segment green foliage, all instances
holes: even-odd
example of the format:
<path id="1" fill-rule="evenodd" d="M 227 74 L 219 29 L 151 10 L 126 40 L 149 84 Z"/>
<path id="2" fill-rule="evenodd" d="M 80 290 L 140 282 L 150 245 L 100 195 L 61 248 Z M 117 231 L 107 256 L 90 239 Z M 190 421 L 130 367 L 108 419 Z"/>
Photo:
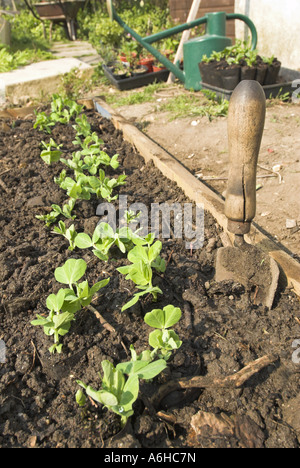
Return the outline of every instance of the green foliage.
<path id="1" fill-rule="evenodd" d="M 95 48 L 101 52 L 104 47 L 109 46 L 114 49 L 119 49 L 123 40 L 126 36 L 123 28 L 115 21 L 109 21 L 106 5 L 106 1 L 104 4 L 99 6 L 98 10 L 88 15 L 82 10 L 77 16 L 78 26 L 78 38 L 88 40 Z M 128 25 L 142 36 L 158 32 L 164 29 L 170 28 L 173 24 L 167 7 L 154 5 L 153 2 L 146 0 L 142 6 L 139 1 L 131 2 L 123 2 L 116 7 L 117 12 Z"/>
<path id="2" fill-rule="evenodd" d="M 58 205 L 54 204 L 51 205 L 52 210 L 51 212 L 44 215 L 36 215 L 36 218 L 45 222 L 46 227 L 51 227 L 49 226 L 55 222 L 56 222 L 57 218 L 61 215 L 68 219 L 75 219 L 76 215 L 72 215 L 72 211 L 75 205 L 75 199 L 71 198 L 68 202 L 64 204 L 62 208 Z"/>
<path id="3" fill-rule="evenodd" d="M 77 234 L 74 224 L 73 224 L 68 228 L 66 228 L 65 224 L 63 221 L 59 221 L 58 226 L 53 227 L 53 232 L 56 234 L 62 235 L 64 237 L 69 241 L 69 250 L 71 250 L 71 251 L 75 249 L 75 241 Z"/>
<path id="4" fill-rule="evenodd" d="M 214 61 L 225 61 L 229 64 L 241 64 L 245 63 L 248 67 L 256 66 L 259 57 L 258 52 L 256 49 L 253 50 L 250 43 L 246 41 L 236 40 L 235 45 L 229 46 L 218 52 L 214 51 L 208 58 L 205 54 L 202 58 L 202 62 L 207 63 Z M 267 57 L 263 57 L 263 62 L 267 64 L 272 64 L 275 58 L 274 55 L 269 58 Z"/>
<path id="5" fill-rule="evenodd" d="M 68 288 L 63 288 L 59 290 L 57 294 L 50 294 L 45 301 L 50 314 L 46 317 L 37 314 L 37 318 L 30 323 L 35 326 L 42 326 L 45 334 L 54 337 L 54 344 L 48 349 L 52 353 L 61 353 L 62 349 L 62 345 L 59 341 L 61 336 L 66 335 L 70 329 L 73 320 L 74 322 L 76 313 L 83 307 L 88 306 L 91 302 L 94 295 L 102 288 L 108 284 L 110 278 L 95 283 L 91 288 L 87 280 L 79 282 L 86 272 L 87 264 L 83 259 L 68 259 L 62 267 L 56 268 L 54 275 L 56 280 L 60 283 L 68 285 Z"/>
<path id="6" fill-rule="evenodd" d="M 51 133 L 51 127 L 55 125 L 58 122 L 65 124 L 69 123 L 71 119 L 77 119 L 79 114 L 83 111 L 83 106 L 78 105 L 76 102 L 68 98 L 64 98 L 58 94 L 53 94 L 51 102 L 51 111 L 49 115 L 44 112 L 40 112 L 38 114 L 35 110 L 36 120 L 32 128 L 39 128 L 40 131 L 46 131 L 47 133 Z"/>
<path id="7" fill-rule="evenodd" d="M 160 106 L 160 110 L 165 111 L 170 113 L 170 119 L 173 120 L 179 118 L 184 118 L 188 116 L 200 117 L 205 116 L 212 120 L 213 118 L 227 116 L 228 113 L 229 103 L 226 99 L 217 98 L 215 93 L 205 91 L 207 90 L 202 90 L 202 92 L 196 95 L 195 93 L 187 94 L 181 94 L 164 102 Z M 202 96 L 205 95 L 206 99 Z"/>
<path id="8" fill-rule="evenodd" d="M 123 253 L 125 253 L 132 249 L 137 244 L 145 245 L 149 242 L 138 235 L 137 233 L 132 231 L 128 226 L 119 228 L 114 231 L 112 227 L 107 223 L 100 223 L 95 229 L 92 237 L 85 233 L 79 233 L 76 237 L 75 242 L 75 246 L 81 249 L 93 248 L 93 253 L 99 258 L 106 261 L 108 260 L 110 251 L 115 245 Z M 130 221 L 133 219 L 131 214 Z"/>
<path id="9" fill-rule="evenodd" d="M 0 43 L 0 73 L 8 72 L 22 66 L 24 66 L 34 62 L 48 59 L 53 58 L 51 54 L 47 52 L 26 50 L 18 50 L 14 52 L 10 47 L 4 46 Z"/>
<path id="10" fill-rule="evenodd" d="M 44 148 L 41 153 L 40 155 L 43 160 L 46 164 L 50 165 L 54 162 L 56 162 L 60 160 L 62 154 L 62 150 L 61 152 L 60 149 L 62 145 L 57 145 L 54 140 L 51 137 L 49 143 L 44 143 L 46 142 L 42 141 L 41 144 Z M 52 148 L 57 148 L 54 150 L 50 149 Z"/>
<path id="11" fill-rule="evenodd" d="M 120 93 L 110 94 L 112 93 L 106 95 L 106 100 L 107 102 L 116 106 L 123 106 L 139 104 L 146 102 L 152 102 L 157 100 L 156 92 L 167 87 L 166 83 L 155 83 L 144 87 L 141 91 L 137 91 L 124 96 L 124 92 Z"/>
<path id="12" fill-rule="evenodd" d="M 162 358 L 169 359 L 173 350 L 178 349 L 182 343 L 179 339 L 178 335 L 172 330 L 167 330 L 176 324 L 181 319 L 181 310 L 171 305 L 169 305 L 161 309 L 155 309 L 145 315 L 144 320 L 150 326 L 156 329 L 149 336 L 149 344 L 153 347 L 155 352 Z"/>
<path id="13" fill-rule="evenodd" d="M 153 269 L 159 272 L 164 272 L 166 267 L 165 261 L 159 255 L 163 244 L 157 240 L 153 245 L 154 237 L 151 233 L 146 239 L 147 245 L 137 245 L 131 250 L 129 252 L 127 258 L 132 264 L 117 268 L 119 272 L 126 275 L 126 279 L 130 280 L 143 292 L 136 293 L 130 301 L 122 307 L 122 311 L 123 311 L 133 306 L 138 301 L 141 296 L 148 294 L 152 294 L 154 300 L 157 300 L 157 293 L 162 294 L 161 289 L 156 286 L 153 286 L 152 282 L 153 276 Z"/>
<path id="14" fill-rule="evenodd" d="M 138 396 L 139 390 L 139 382 L 138 377 L 135 373 L 126 379 L 123 373 L 114 367 L 107 359 L 101 362 L 103 373 L 103 377 L 100 376 L 102 383 L 102 389 L 98 391 L 94 390 L 91 386 L 85 384 L 79 380 L 76 381 L 80 386 L 84 388 L 88 396 L 117 414 L 121 417 L 121 421 L 123 426 L 126 424 L 127 420 L 133 413 L 132 407 Z"/>
<path id="15" fill-rule="evenodd" d="M 97 391 L 92 387 L 79 380 L 77 382 L 86 392 L 91 398 L 106 407 L 120 416 L 122 426 L 124 426 L 130 416 L 134 414 L 133 405 L 138 398 L 139 390 L 139 381 L 142 380 L 148 381 L 153 379 L 161 373 L 167 366 L 167 361 L 170 357 L 173 351 L 179 348 L 182 343 L 175 332 L 168 329 L 177 323 L 181 317 L 181 310 L 171 305 L 167 305 L 163 310 L 159 309 L 155 309 L 145 315 L 144 322 L 157 329 L 149 335 L 149 343 L 155 350 L 144 350 L 139 356 L 136 352 L 133 345 L 130 345 L 131 357 L 130 361 L 119 363 L 114 368 L 113 364 L 106 360 L 102 361 L 101 365 L 104 374 L 102 378 L 102 389 Z M 84 406 L 86 401 L 82 393 L 79 390 L 76 395 L 76 400 L 79 406 Z"/>

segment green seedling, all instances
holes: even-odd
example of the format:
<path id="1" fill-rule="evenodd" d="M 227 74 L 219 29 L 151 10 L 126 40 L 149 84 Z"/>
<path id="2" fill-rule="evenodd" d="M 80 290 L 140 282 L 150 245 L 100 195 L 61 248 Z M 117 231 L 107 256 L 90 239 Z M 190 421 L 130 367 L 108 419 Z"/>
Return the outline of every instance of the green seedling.
<path id="1" fill-rule="evenodd" d="M 91 133 L 91 127 L 85 114 L 79 115 L 81 116 L 76 117 L 75 122 L 77 123 L 72 127 L 76 130 L 76 134 L 78 137 L 83 136 L 84 138 L 88 137 Z"/>
<path id="2" fill-rule="evenodd" d="M 46 227 L 50 227 L 51 225 L 51 224 L 55 223 L 57 219 L 60 215 L 61 214 L 59 210 L 57 209 L 57 205 L 52 205 L 52 210 L 51 212 L 44 215 L 36 215 L 35 217 L 40 220 L 45 222 Z"/>
<path id="3" fill-rule="evenodd" d="M 76 393 L 75 398 L 77 403 L 80 407 L 84 407 L 86 403 L 87 398 L 86 397 L 84 393 L 80 388 Z"/>
<path id="4" fill-rule="evenodd" d="M 89 183 L 89 178 L 83 174 L 79 174 L 75 180 L 70 177 L 65 177 L 60 184 L 60 187 L 66 191 L 68 196 L 74 200 L 79 199 L 89 200 L 91 198 L 91 194 L 92 190 Z"/>
<path id="5" fill-rule="evenodd" d="M 52 209 L 53 210 L 49 213 L 44 215 L 36 215 L 36 218 L 45 222 L 46 227 L 50 227 L 51 225 L 52 224 L 56 222 L 57 218 L 61 215 L 62 215 L 68 219 L 75 219 L 77 215 L 72 215 L 72 211 L 75 205 L 75 199 L 70 199 L 62 208 L 58 205 L 54 204 L 51 205 Z"/>
<path id="6" fill-rule="evenodd" d="M 78 176 L 82 173 L 85 168 L 85 164 L 82 158 L 81 152 L 77 151 L 72 153 L 72 158 L 69 159 L 61 158 L 61 162 L 67 166 L 69 168 L 74 171 L 76 176 Z"/>
<path id="7" fill-rule="evenodd" d="M 54 177 L 54 182 L 61 187 L 61 186 L 64 181 L 66 177 L 67 172 L 66 171 L 64 168 L 60 173 L 59 177 Z"/>
<path id="8" fill-rule="evenodd" d="M 98 391 L 78 380 L 77 383 L 84 388 L 88 396 L 117 414 L 121 417 L 121 425 L 124 427 L 129 417 L 133 415 L 133 403 L 137 400 L 139 392 L 139 379 L 147 380 L 154 379 L 166 366 L 165 360 L 160 360 L 150 363 L 143 361 L 138 361 L 118 364 L 115 368 L 109 361 L 105 360 L 101 364 L 103 371 L 103 378 L 100 377 L 102 381 L 102 389 Z M 80 402 L 83 401 L 80 394 Z M 128 375 L 127 380 L 124 374 Z"/>
<path id="9" fill-rule="evenodd" d="M 46 305 L 50 312 L 47 318 L 37 314 L 37 319 L 32 321 L 31 324 L 37 326 L 43 326 L 46 336 L 54 336 L 54 344 L 48 349 L 52 353 L 62 351 L 62 345 L 59 341 L 60 336 L 64 336 L 70 329 L 72 321 L 76 319 L 76 313 L 83 307 L 89 306 L 94 296 L 99 290 L 107 285 L 110 279 L 106 279 L 99 282 L 90 287 L 87 280 L 78 283 L 85 273 L 87 266 L 86 262 L 82 259 L 68 259 L 62 267 L 55 268 L 54 276 L 57 281 L 68 286 L 68 288 L 63 288 L 59 290 L 57 294 L 50 294 L 47 298 Z"/>
<path id="10" fill-rule="evenodd" d="M 83 110 L 83 106 L 82 106 L 71 100 L 67 98 L 65 98 L 55 93 L 52 97 L 51 107 L 51 111 L 50 117 L 53 122 L 59 122 L 65 124 L 69 122 L 73 117 L 77 117 L 79 113 Z"/>
<path id="11" fill-rule="evenodd" d="M 84 155 L 91 154 L 97 154 L 100 152 L 100 148 L 104 143 L 104 142 L 95 131 L 92 133 L 87 135 L 84 139 L 85 140 L 77 139 L 73 143 L 79 144 L 82 148 L 82 152 Z"/>
<path id="12" fill-rule="evenodd" d="M 145 315 L 144 320 L 148 325 L 155 329 L 149 336 L 149 343 L 154 349 L 154 353 L 163 359 L 168 360 L 173 352 L 171 351 L 178 349 L 182 343 L 179 339 L 178 335 L 172 330 L 167 330 L 176 324 L 181 319 L 181 312 L 180 308 L 177 308 L 172 305 L 168 305 L 162 309 L 155 309 Z"/>
<path id="13" fill-rule="evenodd" d="M 83 249 L 92 247 L 94 248 L 93 253 L 97 256 L 102 260 L 108 260 L 108 254 L 110 249 L 115 245 L 119 248 L 122 253 L 126 253 L 128 245 L 131 241 L 132 232 L 126 227 L 121 228 L 114 231 L 112 227 L 107 223 L 100 223 L 96 228 L 93 234 L 92 239 L 88 234 L 84 233 L 78 234 L 75 244 L 78 247 Z"/>
<path id="14" fill-rule="evenodd" d="M 76 200 L 72 198 L 70 198 L 68 202 L 64 204 L 62 208 L 59 205 L 53 204 L 52 207 L 54 211 L 68 219 L 75 219 L 76 217 L 76 215 L 72 215 L 72 211 L 74 208 Z"/>
<path id="15" fill-rule="evenodd" d="M 116 187 L 120 186 L 125 184 L 126 175 L 122 174 L 116 179 L 114 178 L 110 179 L 106 176 L 104 171 L 101 168 L 99 171 L 99 177 L 92 176 L 88 177 L 90 186 L 95 194 L 96 194 L 97 198 L 102 198 L 110 202 L 116 200 L 118 197 L 118 195 L 113 196 L 113 192 Z"/>
<path id="16" fill-rule="evenodd" d="M 96 175 L 100 165 L 110 166 L 114 169 L 117 169 L 119 166 L 118 158 L 119 156 L 120 155 L 116 154 L 111 158 L 109 156 L 106 152 L 100 150 L 99 154 L 88 155 L 84 157 L 85 169 L 87 169 L 91 175 Z"/>
<path id="17" fill-rule="evenodd" d="M 115 368 L 108 360 L 104 360 L 101 364 L 103 372 L 103 378 L 99 373 L 102 383 L 102 389 L 98 391 L 94 390 L 91 386 L 85 384 L 79 380 L 76 382 L 83 388 L 84 388 L 88 396 L 105 407 L 119 415 L 121 418 L 121 423 L 124 428 L 128 419 L 134 412 L 132 408 L 135 401 L 137 400 L 139 391 L 139 382 L 138 377 L 136 374 L 129 376 L 127 380 L 123 373 Z"/>
<path id="18" fill-rule="evenodd" d="M 64 289 L 60 289 L 57 294 L 53 294 L 49 295 L 46 301 L 47 308 L 50 310 L 48 317 L 44 317 L 38 314 L 37 315 L 37 319 L 32 321 L 31 324 L 35 326 L 42 326 L 46 335 L 54 337 L 54 344 L 48 349 L 52 353 L 56 352 L 61 353 L 62 349 L 62 345 L 59 341 L 59 337 L 67 334 L 71 326 L 71 322 L 76 319 L 75 318 L 74 310 L 70 311 L 66 310 L 62 312 L 65 302 L 65 298 L 68 291 Z"/>
<path id="19" fill-rule="evenodd" d="M 152 356 L 149 350 L 142 352 L 143 358 L 137 358 L 127 362 L 117 364 L 116 369 L 119 370 L 128 376 L 133 375 L 137 375 L 139 379 L 146 380 L 151 380 L 163 371 L 167 367 L 166 360 L 164 359 L 153 360 Z M 130 350 L 135 352 L 133 349 Z"/>
<path id="20" fill-rule="evenodd" d="M 118 153 L 111 158 L 106 152 L 101 150 L 101 147 L 104 143 L 102 139 L 98 136 L 96 132 L 91 133 L 93 134 L 86 136 L 82 143 L 79 139 L 72 143 L 81 144 L 82 148 L 81 154 L 84 156 L 84 161 L 86 165 L 86 169 L 93 175 L 96 174 L 100 165 L 110 166 L 114 169 L 117 169 L 119 165 L 118 158 Z"/>
<path id="21" fill-rule="evenodd" d="M 159 255 L 162 247 L 162 243 L 158 241 L 149 246 L 137 245 L 128 253 L 128 259 L 132 264 L 117 268 L 119 272 L 126 275 L 126 279 L 133 281 L 136 285 L 138 289 L 142 290 L 142 292 L 136 293 L 130 301 L 122 307 L 122 311 L 123 311 L 131 307 L 138 301 L 141 296 L 148 294 L 152 294 L 154 300 L 157 300 L 157 293 L 162 294 L 161 289 L 152 285 L 153 272 L 152 269 L 154 269 L 158 272 L 164 272 L 166 267 L 165 262 Z"/>
<path id="22" fill-rule="evenodd" d="M 82 283 L 77 283 L 82 277 L 85 273 L 87 265 L 83 259 L 68 259 L 62 267 L 58 267 L 55 271 L 55 278 L 59 283 L 65 284 L 69 286 L 68 294 L 66 296 L 66 300 L 72 304 L 80 307 L 89 305 L 95 293 L 108 284 L 109 278 L 96 283 L 90 288 L 87 281 L 83 281 Z"/>
<path id="23" fill-rule="evenodd" d="M 73 117 L 77 118 L 78 114 L 83 110 L 83 106 L 81 106 L 74 101 L 62 97 L 55 93 L 52 97 L 51 107 L 51 111 L 50 115 L 47 115 L 43 112 L 37 113 L 35 110 L 36 120 L 33 126 L 35 128 L 39 127 L 39 131 L 44 131 L 50 134 L 51 132 L 51 128 L 58 122 L 65 124 L 69 122 Z"/>
<path id="24" fill-rule="evenodd" d="M 68 228 L 66 228 L 65 224 L 63 221 L 59 221 L 58 226 L 53 227 L 53 233 L 61 235 L 66 238 L 69 242 L 69 250 L 74 250 L 76 246 L 75 245 L 75 241 L 77 234 L 74 224 L 73 224 Z"/>
<path id="25" fill-rule="evenodd" d="M 36 120 L 34 124 L 33 123 L 33 128 L 39 128 L 39 130 L 45 132 L 49 134 L 51 133 L 51 127 L 55 125 L 55 122 L 52 122 L 49 116 L 47 116 L 45 112 L 42 112 L 38 113 L 35 111 L 34 111 L 36 118 Z"/>
<path id="26" fill-rule="evenodd" d="M 139 392 L 139 380 L 145 380 L 146 381 L 151 380 L 161 373 L 167 366 L 167 362 L 173 350 L 177 349 L 181 346 L 181 342 L 175 332 L 168 329 L 177 323 L 181 317 L 181 310 L 171 305 L 167 305 L 163 310 L 159 309 L 155 309 L 145 315 L 145 322 L 156 330 L 149 335 L 149 342 L 152 347 L 155 346 L 153 351 L 147 350 L 138 355 L 132 345 L 130 345 L 131 356 L 131 360 L 127 362 L 119 363 L 115 367 L 110 362 L 106 360 L 101 363 L 104 375 L 102 379 L 102 390 L 97 390 L 77 379 L 77 382 L 86 392 L 88 396 L 117 414 L 121 417 L 121 424 L 124 427 L 128 419 L 133 413 L 133 404 L 137 400 Z M 84 406 L 86 402 L 85 396 L 79 390 L 76 394 L 76 400 L 79 406 Z M 153 333 L 159 334 L 156 332 L 161 332 L 161 336 L 154 336 Z"/>
<path id="27" fill-rule="evenodd" d="M 126 226 L 128 226 L 133 223 L 137 222 L 137 221 L 141 214 L 141 212 L 137 213 L 136 213 L 131 210 L 126 210 L 125 212 L 124 219 L 125 217 Z"/>
<path id="28" fill-rule="evenodd" d="M 52 138 L 50 138 L 50 142 L 48 144 L 43 141 L 40 143 L 42 144 L 44 148 L 41 153 L 40 155 L 44 162 L 49 165 L 60 160 L 62 153 L 63 152 L 59 149 L 62 147 L 62 144 L 58 145 Z M 55 148 L 54 150 L 51 148 Z"/>

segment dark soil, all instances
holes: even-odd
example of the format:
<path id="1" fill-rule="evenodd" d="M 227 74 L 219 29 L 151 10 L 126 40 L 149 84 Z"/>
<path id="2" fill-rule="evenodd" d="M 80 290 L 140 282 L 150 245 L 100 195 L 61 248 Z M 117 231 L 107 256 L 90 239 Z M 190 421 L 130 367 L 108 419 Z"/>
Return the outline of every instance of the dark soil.
<path id="1" fill-rule="evenodd" d="M 278 291 L 272 311 L 252 304 L 247 293 L 240 284 L 229 282 L 215 283 L 213 279 L 216 250 L 223 245 L 219 236 L 221 229 L 209 214 L 205 212 L 205 242 L 202 250 L 186 250 L 184 240 L 163 239 L 162 255 L 168 263 L 166 274 L 157 276 L 156 282 L 163 291 L 155 305 L 148 296 L 126 312 L 120 310 L 134 292 L 134 286 L 115 270 L 125 262 L 119 254 L 114 261 L 101 262 L 89 250 L 69 252 L 67 240 L 55 234 L 34 216 L 49 211 L 52 203 L 63 204 L 66 195 L 53 181 L 54 176 L 58 176 L 63 166 L 60 162 L 48 167 L 40 158 L 40 142 L 50 137 L 33 129 L 33 121 L 18 121 L 6 122 L 0 135 L 1 185 L 0 224 L 1 228 L 0 249 L 1 299 L 0 320 L 0 339 L 6 344 L 6 360 L 0 364 L 0 448 L 36 447 L 41 448 L 106 447 L 111 448 L 266 447 L 300 448 L 299 403 L 299 365 L 292 358 L 294 341 L 300 338 L 300 320 L 299 299 L 289 290 Z M 170 359 L 167 370 L 152 381 L 141 385 L 139 398 L 134 406 L 135 414 L 121 433 L 119 417 L 89 400 L 85 408 L 80 410 L 75 400 L 78 379 L 98 389 L 100 385 L 101 360 L 107 359 L 115 364 L 127 360 L 130 343 L 139 352 L 148 347 L 149 328 L 143 321 L 144 314 L 154 308 L 161 308 L 168 304 L 180 307 L 184 315 L 175 329 L 184 344 Z M 63 353 L 53 356 L 47 351 L 53 340 L 44 334 L 43 328 L 30 325 L 37 313 L 47 314 L 45 303 L 48 295 L 61 287 L 54 279 L 54 270 L 70 257 L 83 258 L 88 262 L 87 277 L 91 283 L 107 277 L 111 278 L 93 305 L 117 331 L 112 333 L 103 327 L 90 309 L 81 309 L 68 334 L 62 338 Z M 109 155 L 119 153 L 121 163 L 117 173 L 125 172 L 128 176 L 126 185 L 119 192 L 128 195 L 128 203 L 189 202 L 181 190 L 166 178 L 151 164 L 145 165 L 144 161 L 114 128 L 112 124 L 91 111 L 87 114 L 95 131 L 99 132 Z M 276 356 L 275 362 L 254 375 L 239 389 L 214 387 L 171 392 L 154 408 L 150 402 L 160 386 L 174 379 L 198 375 L 222 378 L 234 374 L 250 362 L 270 353 Z M 99 200 L 77 202 L 75 225 L 77 231 L 93 232 L 97 222 L 96 210 Z M 200 411 L 235 421 L 235 430 L 230 432 L 208 426 L 197 434 L 191 427 L 191 418 Z M 74 151 L 72 126 L 56 125 L 51 135 L 69 153 Z"/>

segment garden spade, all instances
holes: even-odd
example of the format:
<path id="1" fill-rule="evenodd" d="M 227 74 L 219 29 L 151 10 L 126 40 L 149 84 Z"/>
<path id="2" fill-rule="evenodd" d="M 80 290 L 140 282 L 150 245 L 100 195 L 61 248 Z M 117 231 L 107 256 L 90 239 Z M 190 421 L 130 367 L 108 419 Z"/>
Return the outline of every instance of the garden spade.
<path id="1" fill-rule="evenodd" d="M 225 204 L 225 212 L 228 222 L 228 231 L 234 235 L 234 247 L 224 247 L 217 251 L 215 281 L 232 280 L 238 282 L 243 285 L 250 296 L 252 303 L 258 305 L 262 304 L 271 309 L 273 304 L 279 277 L 279 269 L 277 263 L 265 252 L 245 241 L 244 235 L 249 233 L 252 221 L 256 213 L 256 176 L 258 156 L 263 133 L 266 109 L 266 100 L 264 92 L 261 86 L 257 81 L 245 80 L 240 82 L 233 92 L 230 100 L 228 118 L 229 170 Z"/>

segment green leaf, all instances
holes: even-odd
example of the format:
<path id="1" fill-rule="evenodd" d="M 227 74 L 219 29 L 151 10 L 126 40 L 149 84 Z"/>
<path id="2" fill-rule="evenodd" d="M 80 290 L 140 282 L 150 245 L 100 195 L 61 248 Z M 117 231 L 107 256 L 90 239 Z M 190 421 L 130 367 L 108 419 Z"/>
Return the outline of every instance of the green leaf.
<path id="1" fill-rule="evenodd" d="M 136 400 L 138 398 L 139 388 L 139 383 L 138 376 L 136 375 L 131 375 L 127 380 L 124 386 L 119 403 L 123 407 L 126 412 L 130 410 L 131 409 L 133 404 Z"/>
<path id="2" fill-rule="evenodd" d="M 160 359 L 150 363 L 145 367 L 143 368 L 141 373 L 139 373 L 139 378 L 142 379 L 147 380 L 152 379 L 162 372 L 167 366 L 166 362 L 164 359 Z"/>
<path id="3" fill-rule="evenodd" d="M 116 154 L 111 158 L 110 165 L 113 169 L 117 169 L 119 166 L 118 158 L 119 156 L 120 155 Z"/>
<path id="4" fill-rule="evenodd" d="M 116 396 L 112 393 L 107 391 L 102 390 L 98 392 L 101 403 L 105 406 L 110 407 L 117 406 L 118 404 L 118 400 Z"/>
<path id="5" fill-rule="evenodd" d="M 90 293 L 92 296 L 97 292 L 108 284 L 110 280 L 110 278 L 106 278 L 108 279 L 100 280 L 102 281 L 96 283 L 91 287 L 90 292 Z"/>
<path id="6" fill-rule="evenodd" d="M 49 318 L 44 317 L 38 314 L 35 316 L 39 318 L 36 319 L 31 321 L 31 324 L 35 326 L 44 326 L 48 324 L 49 324 Z"/>
<path id="7" fill-rule="evenodd" d="M 64 303 L 66 290 L 62 289 L 60 289 L 57 294 L 51 294 L 47 297 L 46 302 L 47 308 L 51 311 L 59 312 L 61 309 Z"/>
<path id="8" fill-rule="evenodd" d="M 159 329 L 157 329 L 155 330 L 149 334 L 149 343 L 154 349 L 159 348 L 157 349 L 163 348 L 162 331 Z"/>
<path id="9" fill-rule="evenodd" d="M 137 263 L 141 260 L 145 262 L 149 262 L 148 253 L 148 249 L 145 247 L 138 245 L 137 244 L 128 254 L 128 260 L 133 263 Z"/>
<path id="10" fill-rule="evenodd" d="M 145 314 L 144 319 L 145 323 L 149 325 L 150 327 L 155 328 L 161 329 L 164 328 L 165 320 L 165 315 L 163 310 L 161 309 L 153 309 L 152 311 Z"/>
<path id="11" fill-rule="evenodd" d="M 92 240 L 88 234 L 84 233 L 79 233 L 76 237 L 74 243 L 75 241 L 75 246 L 81 249 L 84 249 L 89 248 L 94 245 L 93 244 Z"/>
<path id="12" fill-rule="evenodd" d="M 164 307 L 165 319 L 165 323 L 164 328 L 168 328 L 176 324 L 180 319 L 182 314 L 180 308 L 176 307 L 173 306 L 173 305 L 169 305 Z"/>
<path id="13" fill-rule="evenodd" d="M 159 309 L 154 309 L 150 312 L 145 315 L 144 320 L 148 325 L 152 327 L 161 329 L 168 328 L 176 324 L 180 320 L 181 316 L 181 312 L 180 308 L 177 308 L 172 305 L 167 305 L 163 310 Z"/>
<path id="14" fill-rule="evenodd" d="M 113 364 L 107 360 L 103 360 L 101 364 L 103 371 L 104 375 L 102 379 L 102 384 L 104 389 L 111 392 L 118 398 L 121 394 L 124 385 L 125 379 L 124 375 L 119 371 L 114 368 Z"/>
<path id="15" fill-rule="evenodd" d="M 58 330 L 59 334 L 64 334 L 68 332 L 70 327 L 70 323 L 74 318 L 74 314 L 73 314 L 69 312 L 64 312 L 56 316 L 55 314 L 53 317 L 53 322 L 54 324 L 56 329 Z M 59 332 L 62 331 L 62 333 Z"/>
<path id="16" fill-rule="evenodd" d="M 76 283 L 85 273 L 87 266 L 86 262 L 82 259 L 68 259 L 62 267 L 57 267 L 54 274 L 57 281 L 61 283 L 71 285 Z"/>
<path id="17" fill-rule="evenodd" d="M 119 370 L 124 374 L 130 375 L 132 374 L 136 374 L 139 376 L 143 368 L 147 366 L 149 362 L 143 361 L 130 361 L 128 362 L 120 363 L 115 367 Z"/>
<path id="18" fill-rule="evenodd" d="M 152 379 L 160 373 L 164 369 L 168 366 L 167 365 L 164 359 L 161 359 L 153 362 L 141 361 L 142 360 L 135 361 L 131 361 L 123 363 L 118 364 L 117 369 L 121 370 L 124 374 L 131 375 L 136 374 L 139 379 L 147 380 Z"/>
<path id="19" fill-rule="evenodd" d="M 102 253 L 100 250 L 94 249 L 93 251 L 94 255 L 98 257 L 99 259 L 103 261 L 107 261 L 108 259 L 108 255 Z"/>
<path id="20" fill-rule="evenodd" d="M 149 249 L 148 256 L 150 262 L 152 262 L 156 259 L 160 252 L 162 248 L 162 244 L 160 241 L 156 241 Z"/>

